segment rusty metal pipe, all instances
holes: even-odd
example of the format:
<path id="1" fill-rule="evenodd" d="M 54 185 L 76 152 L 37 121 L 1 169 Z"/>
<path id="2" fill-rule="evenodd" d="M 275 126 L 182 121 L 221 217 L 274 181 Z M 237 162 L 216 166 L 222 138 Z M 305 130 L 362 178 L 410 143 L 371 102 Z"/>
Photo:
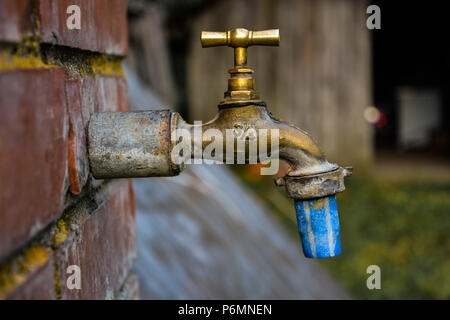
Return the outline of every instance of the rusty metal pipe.
<path id="1" fill-rule="evenodd" d="M 94 177 L 100 179 L 169 176 L 178 175 L 182 168 L 171 161 L 170 126 L 171 112 L 167 109 L 157 111 L 121 112 L 110 112 L 94 113 L 91 117 L 88 128 L 88 148 L 90 169 Z"/>

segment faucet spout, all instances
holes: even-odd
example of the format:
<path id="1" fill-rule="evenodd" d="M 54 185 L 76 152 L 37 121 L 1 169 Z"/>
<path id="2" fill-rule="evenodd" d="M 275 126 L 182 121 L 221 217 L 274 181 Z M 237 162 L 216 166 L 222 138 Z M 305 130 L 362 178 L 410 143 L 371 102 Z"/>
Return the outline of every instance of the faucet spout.
<path id="1" fill-rule="evenodd" d="M 235 159 L 244 159 L 246 164 L 252 161 L 259 162 L 268 159 L 282 159 L 290 163 L 290 169 L 285 176 L 274 180 L 278 186 L 285 186 L 288 196 L 293 199 L 297 215 L 299 231 L 305 256 L 311 258 L 323 258 L 337 256 L 341 251 L 340 243 L 339 222 L 335 194 L 345 190 L 344 177 L 351 173 L 351 168 L 341 168 L 335 164 L 329 163 L 319 147 L 305 131 L 274 118 L 267 109 L 264 103 L 253 101 L 249 101 L 242 103 L 223 103 L 219 105 L 219 111 L 214 119 L 204 124 L 187 124 L 178 113 L 172 113 L 171 127 L 188 133 L 185 144 L 189 146 L 187 153 L 182 158 L 172 152 L 172 161 L 178 164 L 179 158 L 190 161 L 199 157 L 226 163 L 236 163 Z M 260 149 L 262 143 L 265 151 L 271 150 L 270 156 L 263 160 L 260 153 L 257 157 L 251 157 L 251 145 L 253 141 Z M 214 142 L 219 142 L 220 155 L 205 152 Z M 171 144 L 174 146 L 180 143 L 180 137 L 172 131 Z M 273 142 L 272 136 L 275 129 L 277 148 L 273 149 Z M 213 140 L 208 132 L 216 132 Z M 239 139 L 244 146 L 239 149 Z M 270 139 L 264 135 L 271 135 Z"/>
<path id="2" fill-rule="evenodd" d="M 273 127 L 279 130 L 280 136 L 280 152 L 279 157 L 289 163 L 290 169 L 287 174 L 290 176 L 304 176 L 318 174 L 328 172 L 337 169 L 339 165 L 329 163 L 325 156 L 322 152 L 319 147 L 309 134 L 301 129 L 285 122 L 283 122 L 275 118 L 269 113 L 270 121 Z"/>

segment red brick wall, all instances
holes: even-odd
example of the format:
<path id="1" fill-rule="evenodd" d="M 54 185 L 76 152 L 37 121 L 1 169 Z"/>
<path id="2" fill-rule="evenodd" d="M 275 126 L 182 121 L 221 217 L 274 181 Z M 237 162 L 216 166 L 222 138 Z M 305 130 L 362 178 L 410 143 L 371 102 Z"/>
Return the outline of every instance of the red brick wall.
<path id="1" fill-rule="evenodd" d="M 89 174 L 85 130 L 91 113 L 95 111 L 119 111 L 128 110 L 127 84 L 120 67 L 120 61 L 127 52 L 126 0 L 20 0 L 0 0 L 0 298 L 19 299 L 82 299 L 133 298 L 138 296 L 137 280 L 130 270 L 136 255 L 134 203 L 132 185 L 128 180 L 106 181 L 94 180 Z M 77 4 L 81 10 L 81 30 L 70 30 L 66 27 L 67 5 Z M 69 289 L 66 284 L 68 276 L 67 267 L 71 265 L 79 266 L 81 273 L 81 289 Z"/>

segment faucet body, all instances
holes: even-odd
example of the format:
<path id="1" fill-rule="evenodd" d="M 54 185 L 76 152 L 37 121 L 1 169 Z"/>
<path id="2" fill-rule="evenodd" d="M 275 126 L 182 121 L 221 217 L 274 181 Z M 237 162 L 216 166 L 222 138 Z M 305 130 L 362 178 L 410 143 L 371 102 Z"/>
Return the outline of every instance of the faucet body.
<path id="1" fill-rule="evenodd" d="M 279 158 L 288 162 L 291 168 L 290 174 L 298 176 L 322 173 L 338 168 L 338 166 L 329 163 L 317 145 L 308 134 L 300 129 L 279 120 L 273 117 L 268 110 L 265 105 L 251 105 L 220 108 L 215 118 L 204 124 L 200 125 L 200 128 L 195 125 L 187 124 L 178 113 L 174 113 L 172 124 L 173 128 L 187 129 L 194 138 L 194 130 L 201 129 L 202 135 L 202 147 L 205 148 L 212 142 L 206 133 L 209 129 L 218 130 L 224 138 L 227 134 L 226 131 L 231 129 L 244 130 L 252 129 L 256 136 L 256 141 L 259 146 L 261 144 L 259 132 L 264 132 L 268 133 L 266 150 L 272 150 L 270 133 L 273 128 L 279 131 L 279 145 L 277 153 L 269 155 L 271 159 Z M 249 163 L 248 155 L 249 143 L 247 140 L 246 144 L 245 155 L 246 163 Z M 228 141 L 224 141 L 223 162 L 226 163 L 225 155 Z M 235 159 L 237 158 L 237 154 L 240 150 L 235 149 Z"/>
<path id="2" fill-rule="evenodd" d="M 338 165 L 329 163 L 317 145 L 305 131 L 274 118 L 264 105 L 248 105 L 221 109 L 213 120 L 201 125 L 189 124 L 183 120 L 179 113 L 166 110 L 160 110 L 129 112 L 108 112 L 94 113 L 90 120 L 88 139 L 90 166 L 94 177 L 101 179 L 136 177 L 163 176 L 176 176 L 184 169 L 183 163 L 177 163 L 172 150 L 178 142 L 172 133 L 176 129 L 188 130 L 190 139 L 191 151 L 190 159 L 194 159 L 195 143 L 194 139 L 196 130 L 201 133 L 201 145 L 202 151 L 213 141 L 206 133 L 209 130 L 217 130 L 224 138 L 227 134 L 227 130 L 245 127 L 254 129 L 257 145 L 261 145 L 259 133 L 263 130 L 269 132 L 269 137 L 263 140 L 266 145 L 266 150 L 272 150 L 270 135 L 271 129 L 277 129 L 279 133 L 279 146 L 274 153 L 269 155 L 268 159 L 282 159 L 291 165 L 287 177 L 299 178 L 332 172 L 339 169 Z M 242 151 L 246 163 L 249 163 L 249 141 L 245 141 L 245 151 L 235 148 L 232 161 L 238 159 L 238 153 Z M 221 162 L 226 163 L 226 151 L 228 147 L 229 140 L 223 140 L 223 157 Z M 238 137 L 234 137 L 231 143 L 236 146 Z M 277 184 L 281 185 L 282 181 L 278 180 Z"/>
<path id="3" fill-rule="evenodd" d="M 187 132 L 188 154 L 183 154 L 183 160 L 197 159 L 198 155 L 205 157 L 204 151 L 219 137 L 228 137 L 222 140 L 220 158 L 221 163 L 234 163 L 237 158 L 244 159 L 245 163 L 251 162 L 250 151 L 252 141 L 258 146 L 271 151 L 267 158 L 256 157 L 257 163 L 270 159 L 283 159 L 290 165 L 290 169 L 285 176 L 275 180 L 276 185 L 285 187 L 288 196 L 294 199 L 299 229 L 305 255 L 312 258 L 331 257 L 340 253 L 340 235 L 335 194 L 345 190 L 344 177 L 351 174 L 351 168 L 342 168 L 335 164 L 329 163 L 319 147 L 305 131 L 277 119 L 272 116 L 254 88 L 253 70 L 246 66 L 247 57 L 246 52 L 247 47 L 254 44 L 267 45 L 279 45 L 279 30 L 252 32 L 241 28 L 223 33 L 209 32 L 202 32 L 202 46 L 228 45 L 235 49 L 235 67 L 229 71 L 228 89 L 225 93 L 217 114 L 211 121 L 203 124 L 187 124 L 178 113 L 167 110 L 107 113 L 96 113 L 92 115 L 88 129 L 88 147 L 91 172 L 95 178 L 103 179 L 159 176 L 177 176 L 184 168 L 184 163 L 174 149 L 180 142 L 177 131 Z M 253 136 L 232 135 L 229 140 L 230 132 L 252 130 Z M 272 133 L 274 129 L 277 133 L 277 148 L 272 148 Z M 209 135 L 211 131 L 220 134 L 213 138 Z M 240 143 L 244 145 L 242 149 L 234 147 Z M 228 149 L 233 146 L 230 160 Z M 210 159 L 217 160 L 217 153 Z"/>

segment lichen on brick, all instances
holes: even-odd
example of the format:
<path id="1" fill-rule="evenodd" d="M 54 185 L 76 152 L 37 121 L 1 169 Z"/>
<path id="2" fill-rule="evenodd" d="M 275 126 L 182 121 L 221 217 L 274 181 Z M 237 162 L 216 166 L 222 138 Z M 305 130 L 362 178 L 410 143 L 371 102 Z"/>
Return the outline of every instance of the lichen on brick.
<path id="1" fill-rule="evenodd" d="M 57 223 L 55 227 L 54 244 L 64 242 L 67 237 L 69 233 L 66 226 L 66 222 L 61 218 L 57 221 Z"/>
<path id="2" fill-rule="evenodd" d="M 12 291 L 26 281 L 27 277 L 46 263 L 47 263 L 51 249 L 40 244 L 36 243 L 28 247 L 20 254 L 4 263 L 0 268 L 0 299 L 4 299 Z"/>
<path id="3" fill-rule="evenodd" d="M 27 36 L 23 38 L 22 37 L 22 41 L 16 44 L 4 44 L 0 45 L 0 71 L 5 71 L 21 69 L 46 68 L 50 68 L 56 66 L 52 64 L 45 61 L 41 58 L 39 40 L 32 36 Z"/>
<path id="4" fill-rule="evenodd" d="M 123 77 L 124 75 L 121 64 L 122 60 L 122 57 L 109 55 L 62 46 L 58 46 L 46 44 L 41 44 L 41 53 L 44 60 L 52 64 L 64 67 L 73 75 L 85 76 L 92 75 L 97 75 L 116 76 Z"/>
<path id="5" fill-rule="evenodd" d="M 15 44 L 11 43 L 0 43 L 0 72 L 21 69 L 49 68 L 54 67 L 64 67 L 74 77 L 78 76 L 82 77 L 90 75 L 101 75 L 125 77 L 121 64 L 123 58 L 119 56 L 115 56 L 73 48 L 40 43 L 40 38 L 36 36 L 27 36 L 22 38 L 21 42 Z"/>
<path id="6" fill-rule="evenodd" d="M 58 260 L 59 259 L 53 259 L 53 272 L 55 287 L 55 296 L 57 300 L 61 300 L 61 281 L 59 272 L 60 268 L 60 264 Z"/>
<path id="7" fill-rule="evenodd" d="M 112 76 L 124 76 L 121 64 L 121 58 L 117 57 L 109 56 L 104 54 L 100 54 L 91 57 L 90 62 L 92 67 L 92 71 L 96 74 L 102 74 Z"/>

